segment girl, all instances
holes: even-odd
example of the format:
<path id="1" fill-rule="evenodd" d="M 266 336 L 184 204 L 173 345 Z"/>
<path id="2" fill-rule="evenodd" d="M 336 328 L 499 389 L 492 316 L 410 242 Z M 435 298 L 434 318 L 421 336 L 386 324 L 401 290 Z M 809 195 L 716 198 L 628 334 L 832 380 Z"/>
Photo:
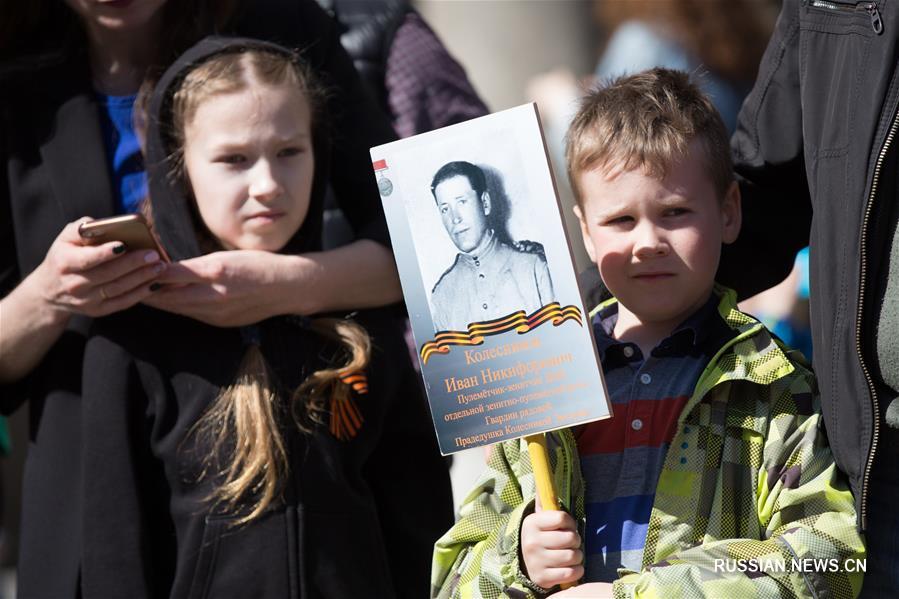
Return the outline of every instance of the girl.
<path id="1" fill-rule="evenodd" d="M 442 516 L 419 519 L 412 506 L 396 507 L 411 493 L 408 471 L 437 498 L 436 514 L 450 497 L 445 469 L 435 451 L 427 414 L 409 363 L 384 364 L 384 355 L 399 356 L 403 349 L 401 331 L 383 318 L 364 317 L 369 333 L 347 319 L 272 318 L 247 327 L 224 329 L 148 308 L 138 308 L 99 320 L 86 350 L 83 389 L 84 454 L 83 589 L 84 597 L 419 597 L 427 594 L 427 550 L 447 521 Z M 321 112 L 322 94 L 293 54 L 278 46 L 244 39 L 208 38 L 190 50 L 164 73 L 150 99 L 146 124 L 151 213 L 167 252 L 183 258 L 221 249 L 297 253 L 318 247 L 320 232 L 326 144 Z M 396 462 L 402 446 L 420 449 Z"/>

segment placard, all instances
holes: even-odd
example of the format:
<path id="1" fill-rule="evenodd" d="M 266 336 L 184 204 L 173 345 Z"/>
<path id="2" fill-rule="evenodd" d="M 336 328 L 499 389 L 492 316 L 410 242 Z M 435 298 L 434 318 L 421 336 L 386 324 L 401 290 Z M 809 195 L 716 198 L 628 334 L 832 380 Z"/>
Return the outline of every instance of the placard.
<path id="1" fill-rule="evenodd" d="M 528 104 L 371 149 L 371 157 L 389 228 L 422 373 L 441 450 L 445 454 L 609 417 L 611 413 L 589 318 L 579 292 L 569 242 L 562 221 L 559 203 L 535 104 Z"/>

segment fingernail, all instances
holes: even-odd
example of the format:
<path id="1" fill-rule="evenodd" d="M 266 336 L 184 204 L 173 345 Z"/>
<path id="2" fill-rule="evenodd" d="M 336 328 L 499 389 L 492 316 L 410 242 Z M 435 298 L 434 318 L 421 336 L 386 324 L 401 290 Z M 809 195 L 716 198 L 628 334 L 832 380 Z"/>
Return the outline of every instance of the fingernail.
<path id="1" fill-rule="evenodd" d="M 150 263 L 155 262 L 159 260 L 159 256 L 157 252 L 153 251 L 148 251 L 150 252 L 145 253 L 143 258 L 145 262 Z"/>
<path id="2" fill-rule="evenodd" d="M 114 246 L 113 251 L 114 254 L 121 254 L 126 251 L 126 247 L 123 243 L 118 245 Z"/>
<path id="3" fill-rule="evenodd" d="M 150 292 L 154 292 L 158 290 L 162 287 L 162 284 L 161 284 L 157 282 L 153 282 L 149 287 Z"/>
<path id="4" fill-rule="evenodd" d="M 161 262 L 160 262 L 153 267 L 153 271 L 155 274 L 159 274 L 163 272 L 164 271 L 166 267 L 165 263 Z"/>

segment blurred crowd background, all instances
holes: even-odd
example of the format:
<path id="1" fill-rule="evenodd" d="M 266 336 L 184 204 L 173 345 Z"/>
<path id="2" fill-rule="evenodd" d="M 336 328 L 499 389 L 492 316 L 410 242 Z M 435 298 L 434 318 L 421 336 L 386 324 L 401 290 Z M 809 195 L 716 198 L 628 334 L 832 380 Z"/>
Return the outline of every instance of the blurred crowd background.
<path id="1" fill-rule="evenodd" d="M 416 0 L 411 3 L 463 68 L 477 93 L 492 113 L 534 100 L 538 104 L 570 235 L 577 241 L 576 221 L 570 209 L 573 202 L 567 183 L 562 152 L 564 131 L 582 90 L 603 79 L 657 65 L 685 69 L 697 75 L 732 130 L 743 96 L 749 91 L 780 6 L 780 0 Z M 763 320 L 787 341 L 809 354 L 807 298 L 807 259 L 800 253 L 794 273 L 778 287 L 747 301 L 743 307 Z M 2 460 L 3 525 L 0 534 L 0 596 L 13 596 L 18 528 L 20 481 L 25 455 L 16 449 L 26 446 L 28 410 L 19 410 L 10 420 L 12 453 Z M 452 468 L 456 505 L 483 466 L 483 450 L 472 450 L 456 455 Z M 585 270 L 589 263 L 578 243 L 573 243 L 578 270 Z M 334 0 L 319 0 L 323 6 Z"/>

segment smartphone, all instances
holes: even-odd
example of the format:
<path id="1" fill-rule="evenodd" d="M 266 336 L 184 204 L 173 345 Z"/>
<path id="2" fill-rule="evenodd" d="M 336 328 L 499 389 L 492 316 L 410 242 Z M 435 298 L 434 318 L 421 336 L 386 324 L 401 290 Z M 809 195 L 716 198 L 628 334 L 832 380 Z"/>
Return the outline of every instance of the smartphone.
<path id="1" fill-rule="evenodd" d="M 84 222 L 78 228 L 79 235 L 93 245 L 103 244 L 112 241 L 118 241 L 124 244 L 128 250 L 144 249 L 157 251 L 163 261 L 170 262 L 170 259 L 151 230 L 145 218 L 137 213 Z"/>

